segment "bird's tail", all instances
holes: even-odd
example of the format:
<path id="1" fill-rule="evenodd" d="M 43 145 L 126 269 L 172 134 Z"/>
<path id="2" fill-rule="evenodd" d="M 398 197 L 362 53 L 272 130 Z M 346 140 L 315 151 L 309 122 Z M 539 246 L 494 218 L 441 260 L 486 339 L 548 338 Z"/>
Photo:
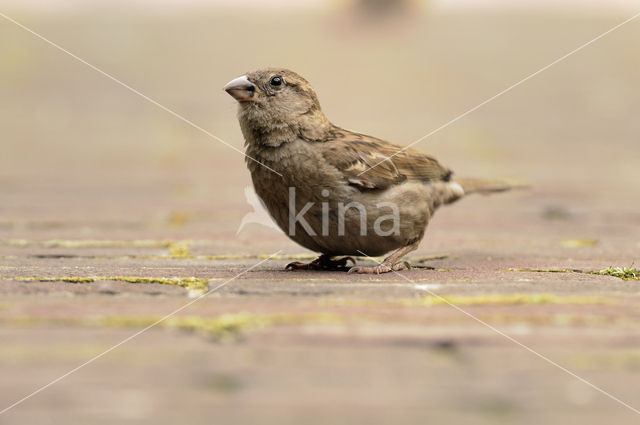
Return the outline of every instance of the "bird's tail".
<path id="1" fill-rule="evenodd" d="M 530 187 L 528 185 L 507 180 L 480 179 L 478 178 L 455 178 L 454 181 L 460 185 L 464 191 L 464 195 L 475 193 L 485 195 L 517 189 L 526 189 Z"/>

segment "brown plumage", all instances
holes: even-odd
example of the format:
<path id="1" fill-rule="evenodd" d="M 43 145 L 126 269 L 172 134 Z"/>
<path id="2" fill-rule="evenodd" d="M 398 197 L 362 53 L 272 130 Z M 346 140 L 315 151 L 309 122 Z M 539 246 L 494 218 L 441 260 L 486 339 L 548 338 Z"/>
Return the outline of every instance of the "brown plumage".
<path id="1" fill-rule="evenodd" d="M 346 130 L 332 124 L 324 115 L 315 92 L 306 80 L 290 70 L 269 68 L 256 71 L 231 81 L 224 89 L 239 102 L 238 118 L 245 140 L 248 165 L 256 192 L 276 222 L 289 237 L 306 248 L 323 254 L 310 264 L 292 263 L 286 267 L 293 269 L 346 269 L 348 257 L 337 261 L 331 258 L 340 255 L 360 255 L 375 256 L 397 250 L 376 267 L 353 267 L 349 270 L 361 273 L 378 273 L 408 268 L 408 263 L 401 260 L 404 255 L 417 248 L 431 216 L 440 205 L 450 203 L 462 197 L 466 191 L 484 193 L 509 189 L 509 184 L 471 179 L 456 182 L 452 178 L 452 172 L 429 155 L 369 136 Z M 302 220 L 295 220 L 303 213 Z"/>

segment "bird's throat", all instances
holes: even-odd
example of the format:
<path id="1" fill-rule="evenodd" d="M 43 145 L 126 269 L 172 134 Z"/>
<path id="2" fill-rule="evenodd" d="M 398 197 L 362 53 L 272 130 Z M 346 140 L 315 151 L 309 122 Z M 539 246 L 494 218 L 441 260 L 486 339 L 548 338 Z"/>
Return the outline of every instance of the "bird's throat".
<path id="1" fill-rule="evenodd" d="M 252 108 L 241 108 L 238 115 L 241 129 L 247 145 L 271 147 L 278 147 L 286 143 L 289 143 L 299 139 L 310 141 L 316 141 L 324 139 L 326 137 L 332 126 L 331 124 L 321 111 L 301 115 L 290 120 L 283 121 L 264 115 Z"/>

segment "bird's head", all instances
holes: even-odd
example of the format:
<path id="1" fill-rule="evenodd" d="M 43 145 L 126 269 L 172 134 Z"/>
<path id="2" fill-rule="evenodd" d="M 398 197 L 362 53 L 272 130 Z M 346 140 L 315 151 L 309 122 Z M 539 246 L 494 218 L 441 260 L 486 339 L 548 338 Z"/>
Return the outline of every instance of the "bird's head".
<path id="1" fill-rule="evenodd" d="M 277 133 L 286 128 L 304 135 L 309 133 L 312 138 L 317 129 L 328 127 L 328 121 L 322 113 L 318 99 L 312 87 L 303 77 L 292 71 L 280 68 L 267 68 L 251 72 L 232 80 L 223 89 L 239 102 L 239 118 L 246 138 L 246 129 L 265 135 L 273 133 Z"/>

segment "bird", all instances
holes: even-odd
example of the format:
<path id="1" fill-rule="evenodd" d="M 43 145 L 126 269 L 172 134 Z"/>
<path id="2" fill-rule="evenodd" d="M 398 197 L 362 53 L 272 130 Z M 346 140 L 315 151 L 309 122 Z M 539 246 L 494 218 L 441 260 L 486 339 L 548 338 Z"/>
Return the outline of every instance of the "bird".
<path id="1" fill-rule="evenodd" d="M 344 129 L 330 122 L 322 110 L 316 93 L 308 81 L 293 71 L 282 68 L 263 68 L 245 74 L 230 81 L 223 89 L 238 102 L 238 119 L 245 143 L 245 158 L 255 191 L 277 224 L 293 241 L 321 255 L 309 263 L 294 262 L 287 265 L 286 270 L 343 270 L 352 273 L 377 274 L 410 269 L 410 264 L 402 258 L 419 247 L 431 217 L 440 206 L 452 203 L 472 193 L 486 194 L 508 190 L 517 186 L 505 181 L 454 177 L 452 171 L 430 155 L 371 136 Z M 358 266 L 353 257 L 376 257 L 389 254 L 384 260 L 373 266 Z"/>

